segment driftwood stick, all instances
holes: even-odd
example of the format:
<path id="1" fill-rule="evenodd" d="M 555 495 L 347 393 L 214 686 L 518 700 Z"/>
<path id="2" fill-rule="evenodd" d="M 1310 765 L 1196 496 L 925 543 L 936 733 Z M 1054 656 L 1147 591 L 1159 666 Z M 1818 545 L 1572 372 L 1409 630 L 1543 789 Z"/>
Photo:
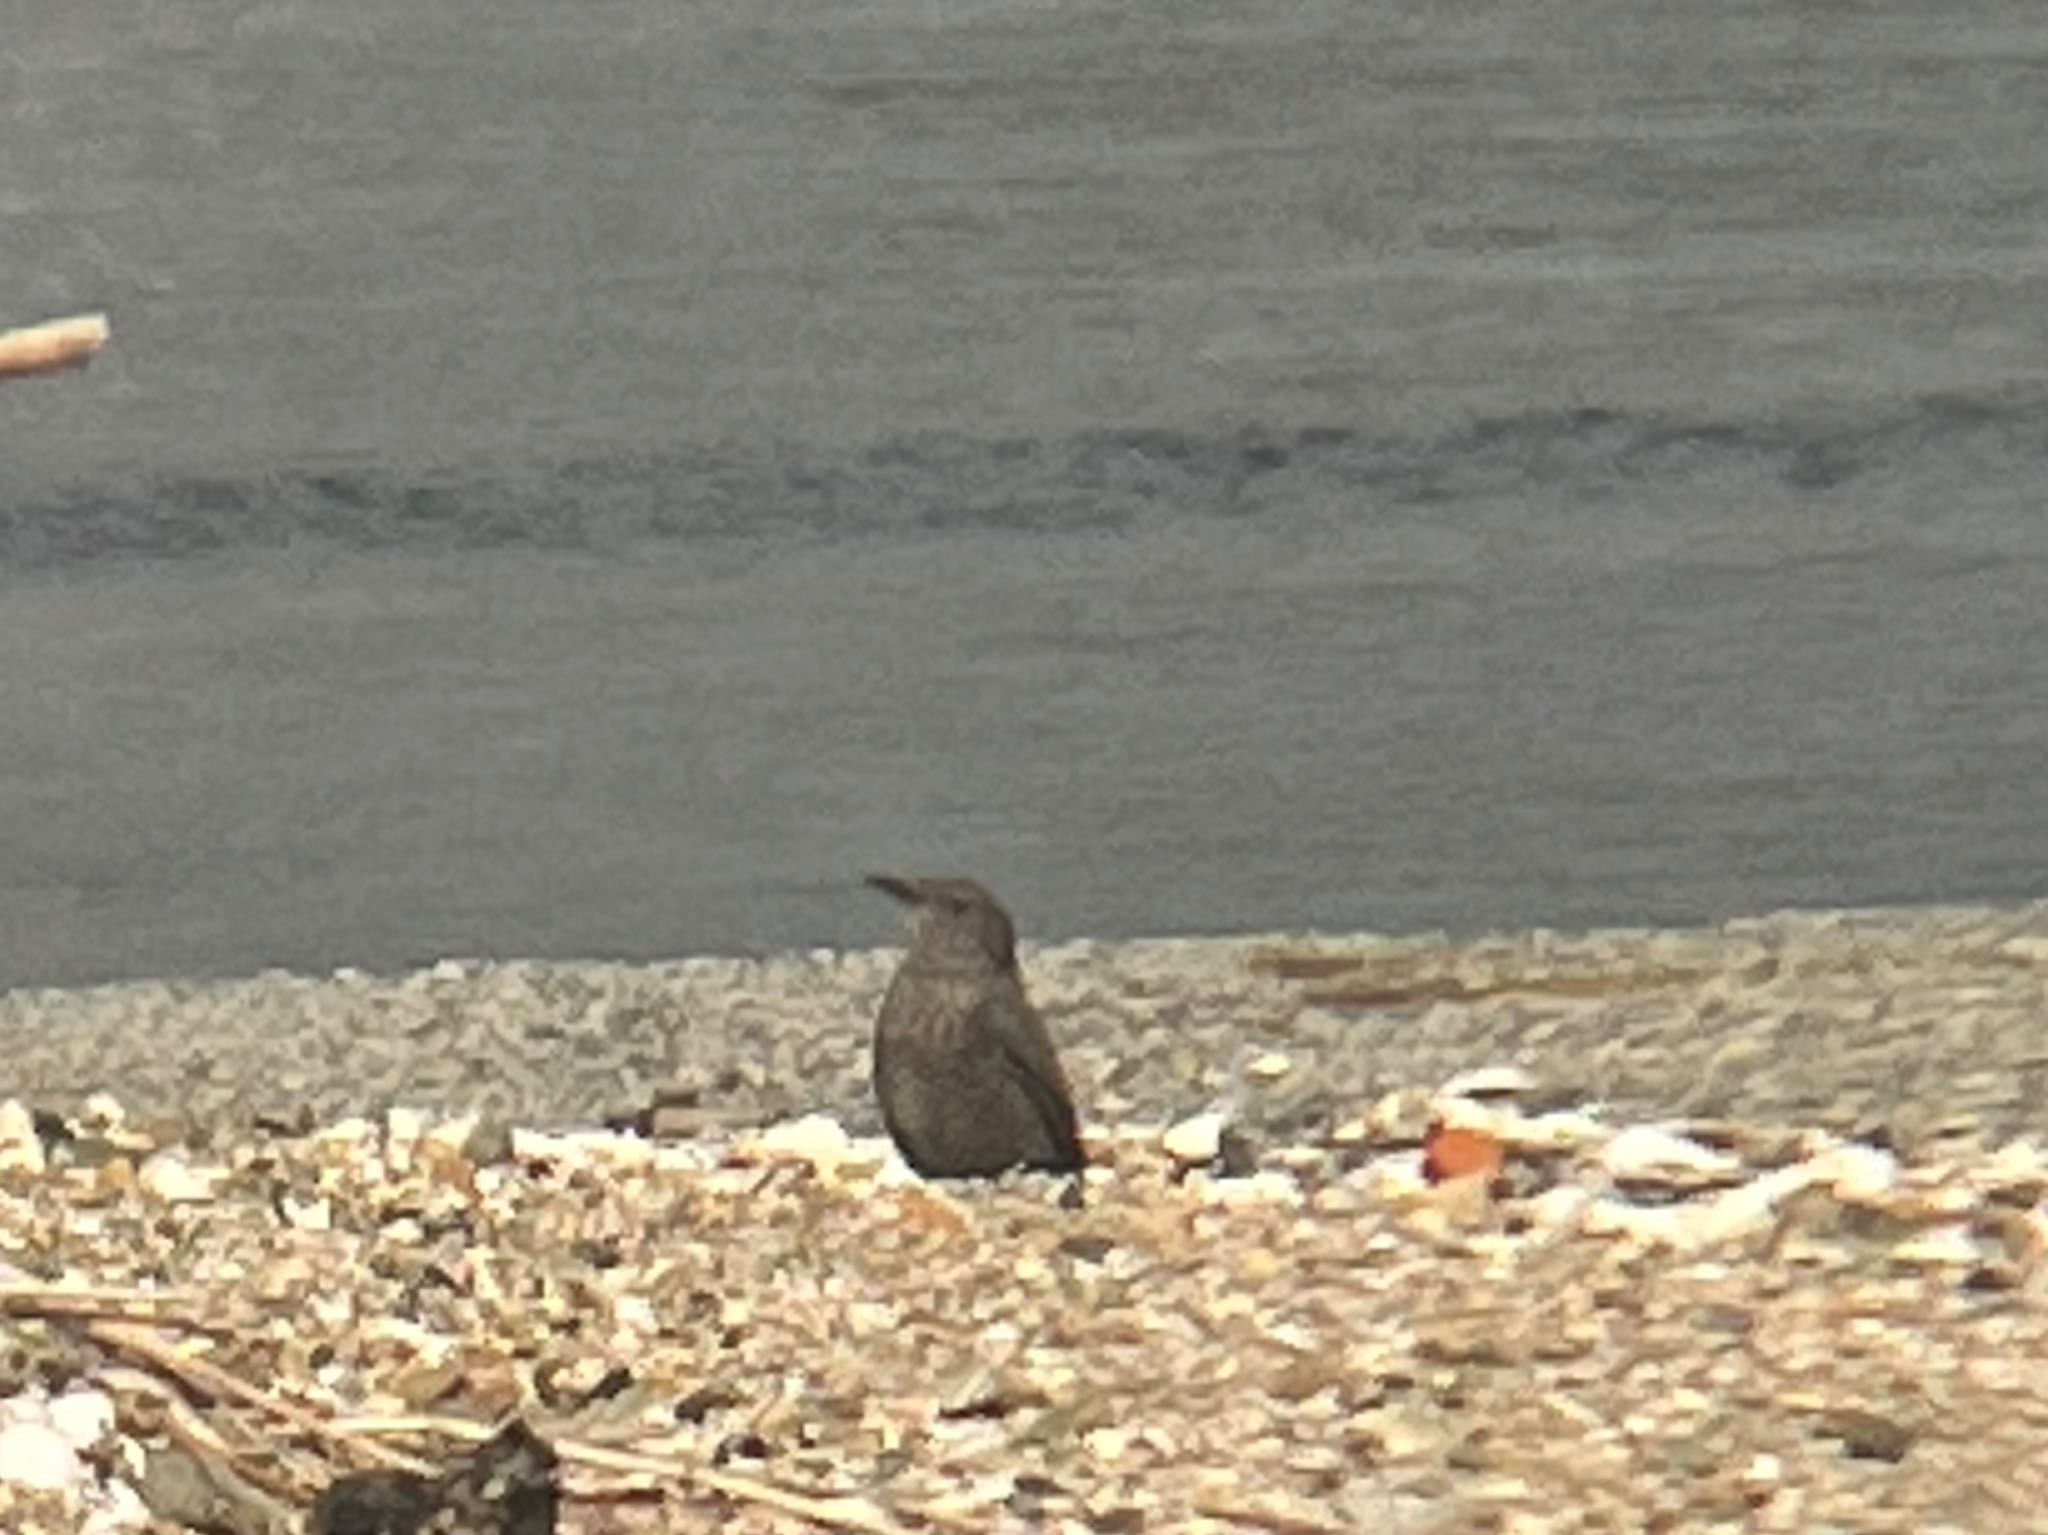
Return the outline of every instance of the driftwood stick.
<path id="1" fill-rule="evenodd" d="M 130 1286 L 59 1284 L 0 1280 L 0 1315 L 51 1318 L 109 1317 L 167 1321 L 182 1326 L 187 1325 L 175 1317 L 163 1317 L 163 1308 L 190 1305 L 190 1297 L 180 1292 L 138 1288 Z M 213 1330 L 195 1323 L 192 1330 Z"/>
<path id="2" fill-rule="evenodd" d="M 103 1387 L 154 1401 L 163 1413 L 163 1433 L 175 1446 L 205 1465 L 218 1482 L 222 1472 L 264 1498 L 285 1503 L 299 1502 L 299 1487 L 237 1450 L 208 1422 L 193 1409 L 176 1386 L 150 1371 L 132 1367 L 115 1367 L 100 1371 L 96 1378 Z"/>
<path id="3" fill-rule="evenodd" d="M 0 332 L 0 379 L 53 373 L 83 368 L 111 337 L 107 317 L 98 312 L 57 319 L 33 326 Z"/>
<path id="4" fill-rule="evenodd" d="M 179 1347 L 148 1328 L 124 1322 L 93 1322 L 85 1325 L 86 1335 L 119 1354 L 146 1362 L 211 1395 L 232 1399 L 281 1421 L 316 1440 L 338 1444 L 382 1466 L 425 1472 L 432 1468 L 375 1441 L 341 1431 L 314 1412 L 249 1385 L 223 1367 Z"/>

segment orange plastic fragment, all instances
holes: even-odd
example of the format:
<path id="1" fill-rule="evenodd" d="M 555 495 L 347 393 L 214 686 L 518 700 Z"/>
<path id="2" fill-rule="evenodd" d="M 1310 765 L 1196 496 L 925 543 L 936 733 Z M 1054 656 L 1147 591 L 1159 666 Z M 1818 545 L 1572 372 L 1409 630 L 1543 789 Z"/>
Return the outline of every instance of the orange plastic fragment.
<path id="1" fill-rule="evenodd" d="M 1482 1131 L 1444 1126 L 1440 1122 L 1432 1124 L 1424 1139 L 1423 1173 L 1429 1183 L 1438 1184 L 1457 1179 L 1479 1177 L 1491 1180 L 1501 1174 L 1505 1161 L 1505 1149 L 1498 1139 Z"/>

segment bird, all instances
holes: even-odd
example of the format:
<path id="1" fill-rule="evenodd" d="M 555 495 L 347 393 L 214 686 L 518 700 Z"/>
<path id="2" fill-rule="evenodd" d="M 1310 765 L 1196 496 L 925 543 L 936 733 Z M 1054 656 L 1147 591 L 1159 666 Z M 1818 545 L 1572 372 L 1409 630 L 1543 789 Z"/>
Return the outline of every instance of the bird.
<path id="1" fill-rule="evenodd" d="M 1015 928 L 1009 913 L 983 885 L 968 878 L 868 875 L 865 882 L 915 910 L 912 941 L 882 1000 L 873 1037 L 873 1083 L 886 1129 L 911 1168 L 926 1178 L 988 1178 L 1018 1167 L 1070 1174 L 1086 1166 L 1071 1091 L 1046 1025 L 1027 997 L 1015 955 Z"/>

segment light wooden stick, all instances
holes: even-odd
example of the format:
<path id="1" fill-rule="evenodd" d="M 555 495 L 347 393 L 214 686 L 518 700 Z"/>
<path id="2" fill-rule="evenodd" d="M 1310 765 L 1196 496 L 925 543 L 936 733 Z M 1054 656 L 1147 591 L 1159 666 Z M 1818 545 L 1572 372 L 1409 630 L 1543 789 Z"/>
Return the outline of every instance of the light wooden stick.
<path id="1" fill-rule="evenodd" d="M 46 374 L 83 368 L 111 337 L 107 317 L 102 313 L 90 313 L 50 321 L 39 325 L 0 332 L 0 379 Z"/>
<path id="2" fill-rule="evenodd" d="M 8 1281 L 0 1275 L 0 1316 L 63 1317 L 169 1322 L 185 1329 L 205 1332 L 222 1330 L 178 1316 L 165 1317 L 163 1308 L 189 1305 L 189 1298 L 182 1293 L 125 1286 L 96 1286 Z"/>

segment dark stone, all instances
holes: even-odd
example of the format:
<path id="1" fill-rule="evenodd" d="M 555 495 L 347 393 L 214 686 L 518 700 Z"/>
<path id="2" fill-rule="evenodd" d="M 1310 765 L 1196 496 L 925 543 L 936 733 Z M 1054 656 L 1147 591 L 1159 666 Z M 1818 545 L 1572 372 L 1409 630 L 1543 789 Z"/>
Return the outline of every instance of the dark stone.
<path id="1" fill-rule="evenodd" d="M 348 1474 L 335 1480 L 317 1497 L 307 1525 L 312 1535 L 417 1535 L 443 1505 L 443 1492 L 439 1480 L 408 1471 L 381 1469 Z"/>
<path id="2" fill-rule="evenodd" d="M 1844 1454 L 1852 1458 L 1896 1463 L 1905 1457 L 1915 1438 L 1914 1430 L 1892 1418 L 1863 1408 L 1847 1407 L 1829 1410 L 1821 1415 L 1821 1432 L 1842 1442 Z"/>
<path id="3" fill-rule="evenodd" d="M 1218 1176 L 1228 1178 L 1248 1177 L 1257 1170 L 1257 1147 L 1247 1135 L 1234 1126 L 1225 1128 L 1220 1136 L 1215 1171 Z"/>
<path id="4" fill-rule="evenodd" d="M 1104 1235 L 1074 1235 L 1064 1238 L 1059 1244 L 1059 1251 L 1067 1256 L 1088 1264 L 1100 1264 L 1119 1245 L 1115 1239 Z"/>
<path id="5" fill-rule="evenodd" d="M 767 1439 L 758 1432 L 749 1430 L 729 1436 L 715 1448 L 712 1459 L 714 1466 L 721 1466 L 737 1459 L 764 1462 L 773 1457 L 774 1449 Z"/>
<path id="6" fill-rule="evenodd" d="M 740 1399 L 737 1394 L 727 1387 L 716 1385 L 705 1385 L 697 1388 L 677 1401 L 671 1412 L 678 1423 L 701 1424 L 711 1413 L 737 1405 Z"/>
<path id="7" fill-rule="evenodd" d="M 558 1460 L 551 1447 L 516 1419 L 479 1447 L 471 1457 L 436 1476 L 388 1470 L 351 1473 L 335 1479 L 315 1500 L 306 1522 L 309 1535 L 509 1535 L 555 1535 L 559 1504 Z"/>

